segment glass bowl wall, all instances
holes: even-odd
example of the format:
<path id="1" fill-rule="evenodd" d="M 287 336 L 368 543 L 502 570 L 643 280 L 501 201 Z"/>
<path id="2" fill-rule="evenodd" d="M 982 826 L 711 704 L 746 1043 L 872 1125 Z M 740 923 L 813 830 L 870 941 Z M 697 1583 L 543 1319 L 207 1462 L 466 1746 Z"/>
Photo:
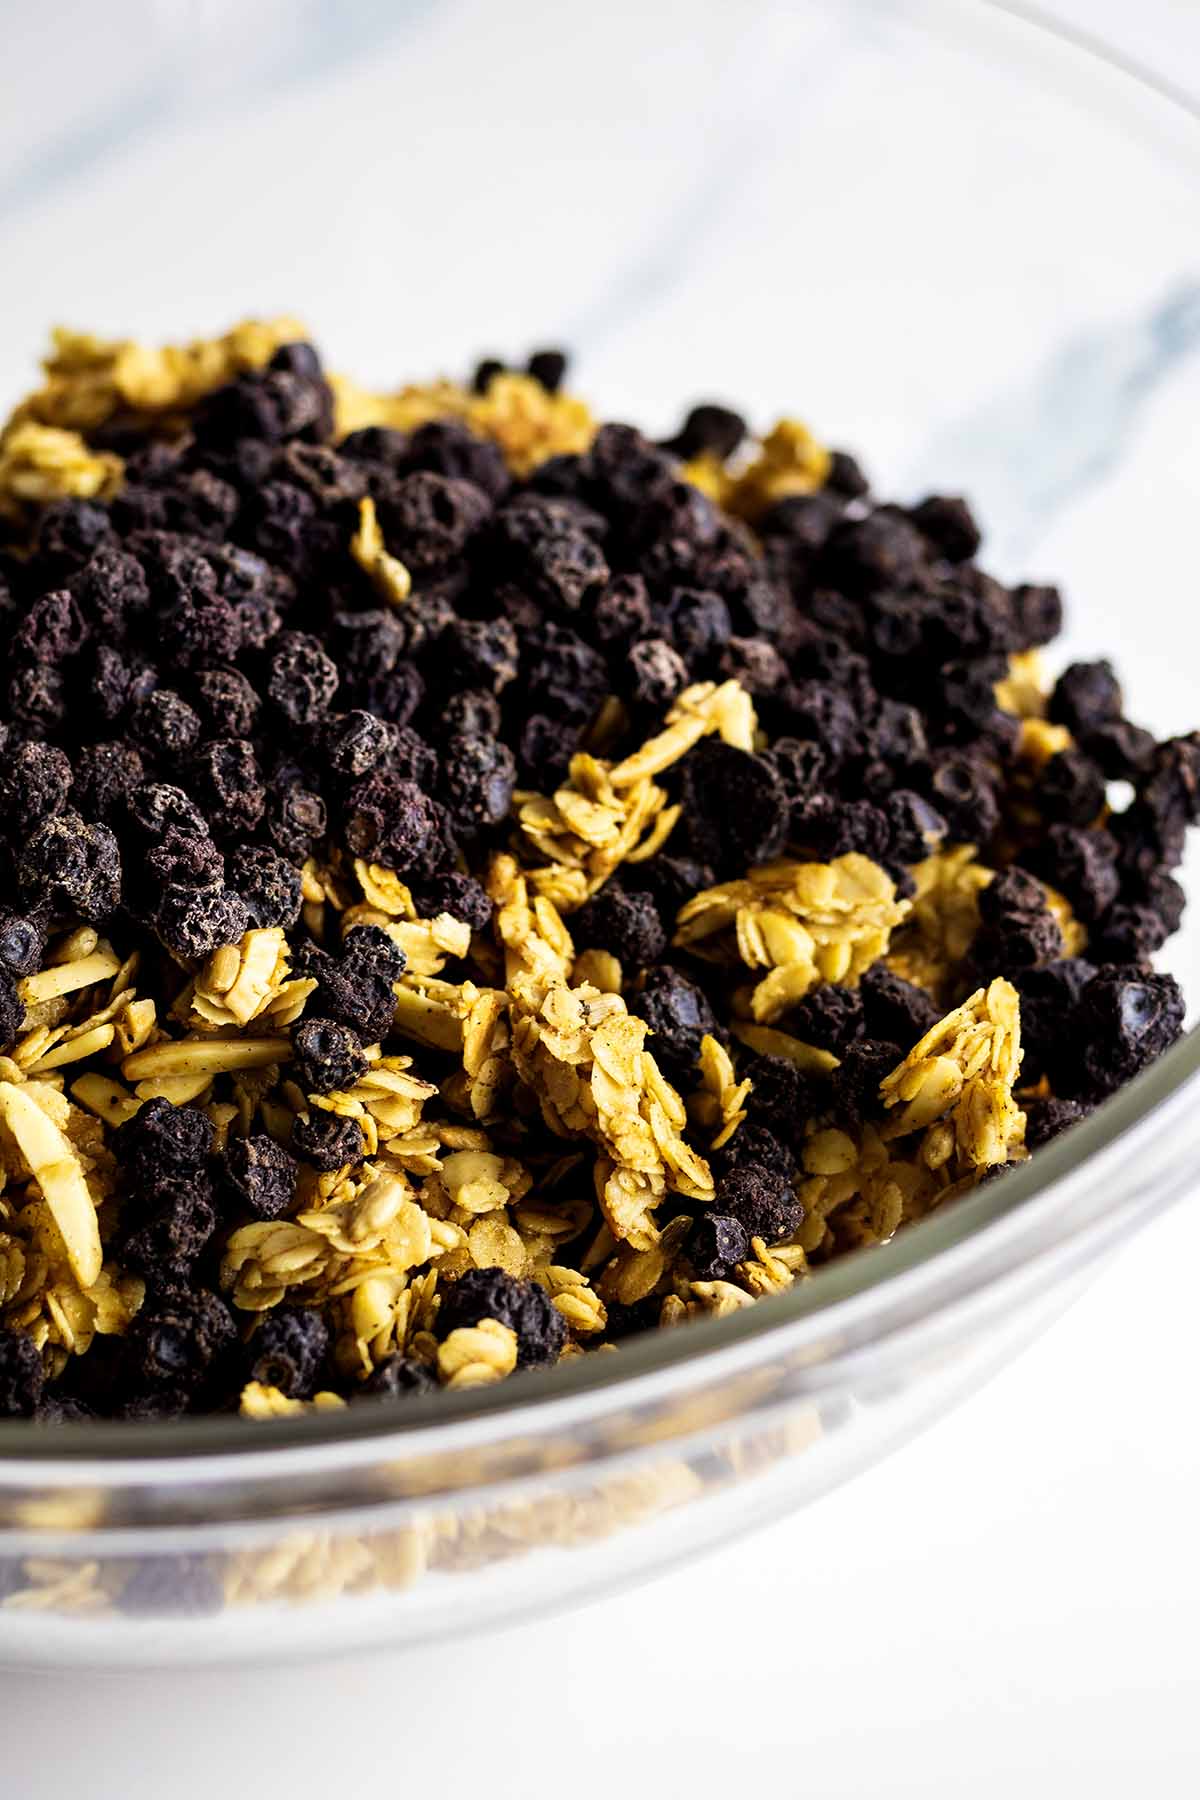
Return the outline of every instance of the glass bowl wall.
<path id="1" fill-rule="evenodd" d="M 1125 674 L 1131 712 L 1165 733 L 1196 722 L 1185 608 L 1200 479 L 1194 430 L 1200 396 L 1200 262 L 1195 227 L 1200 128 L 1187 109 L 1130 74 L 1001 9 L 966 0 L 858 0 L 623 7 L 325 4 L 238 9 L 221 1 L 204 9 L 119 5 L 69 35 L 32 24 L 0 75 L 0 262 L 6 281 L 0 398 L 19 393 L 51 320 L 168 340 L 285 307 L 306 317 L 333 364 L 381 384 L 556 340 L 576 348 L 575 384 L 604 412 L 666 430 L 695 398 L 732 399 L 759 421 L 797 410 L 828 440 L 859 449 L 882 490 L 906 499 L 942 487 L 974 495 L 1000 576 L 1062 580 L 1073 608 L 1065 654 L 1112 652 Z M 377 1409 L 263 1425 L 221 1420 L 138 1428 L 0 1429 L 0 1662 L 116 1665 L 299 1654 L 370 1641 L 415 1642 L 562 1604 L 659 1568 L 827 1490 L 955 1401 L 1063 1307 L 1098 1262 L 1191 1182 L 1200 1130 L 1192 1037 L 1068 1139 L 939 1216 L 732 1320 L 659 1336 L 496 1390 L 415 1401 L 401 1423 Z M 1200 993 L 1200 911 L 1170 947 L 1169 964 Z"/>

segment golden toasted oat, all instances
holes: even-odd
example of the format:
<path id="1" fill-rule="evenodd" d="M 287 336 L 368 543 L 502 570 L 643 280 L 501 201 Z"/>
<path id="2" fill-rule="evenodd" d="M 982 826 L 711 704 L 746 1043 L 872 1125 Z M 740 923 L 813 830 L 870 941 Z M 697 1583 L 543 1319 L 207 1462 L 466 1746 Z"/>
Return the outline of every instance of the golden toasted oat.
<path id="1" fill-rule="evenodd" d="M 909 902 L 897 899 L 895 884 L 882 868 L 855 852 L 825 864 L 782 861 L 751 869 L 746 877 L 702 891 L 680 908 L 675 944 L 721 961 L 737 956 L 750 968 L 770 970 L 752 990 L 747 1010 L 756 1022 L 770 1024 L 822 980 L 854 985 L 863 972 L 887 953 L 892 931 L 907 917 Z"/>
<path id="2" fill-rule="evenodd" d="M 367 496 L 359 502 L 359 524 L 350 544 L 352 557 L 368 576 L 381 595 L 393 605 L 400 605 L 409 598 L 412 588 L 411 576 L 404 564 L 387 552 L 373 499 Z"/>

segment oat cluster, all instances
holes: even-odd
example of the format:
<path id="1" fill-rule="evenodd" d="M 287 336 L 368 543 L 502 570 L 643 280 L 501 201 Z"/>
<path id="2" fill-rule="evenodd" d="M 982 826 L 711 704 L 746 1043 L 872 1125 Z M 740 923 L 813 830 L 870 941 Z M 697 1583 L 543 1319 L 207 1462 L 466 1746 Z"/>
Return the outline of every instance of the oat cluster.
<path id="1" fill-rule="evenodd" d="M 757 440 L 727 407 L 700 405 L 665 444 L 593 415 L 563 387 L 558 353 L 381 395 L 327 374 L 296 321 L 281 318 L 161 351 L 60 330 L 38 386 L 0 431 L 0 836 L 0 1416 L 47 1420 L 233 1410 L 258 1419 L 481 1384 L 782 1291 L 846 1251 L 880 1242 L 1065 1129 L 1165 1049 L 1182 1027 L 1179 987 L 1149 961 L 1179 922 L 1183 895 L 1171 873 L 1200 806 L 1200 738 L 1159 740 L 1129 720 L 1110 664 L 1074 664 L 1049 685 L 1038 659 L 1062 621 L 1055 589 L 999 586 L 978 567 L 979 532 L 962 500 L 935 496 L 910 509 L 877 503 L 855 461 L 786 418 Z"/>

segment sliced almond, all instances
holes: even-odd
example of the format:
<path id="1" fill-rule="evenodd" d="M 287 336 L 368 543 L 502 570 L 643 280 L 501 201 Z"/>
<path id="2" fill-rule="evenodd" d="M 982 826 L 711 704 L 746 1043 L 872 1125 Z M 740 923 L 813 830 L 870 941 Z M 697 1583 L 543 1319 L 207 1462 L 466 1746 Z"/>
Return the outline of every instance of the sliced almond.
<path id="1" fill-rule="evenodd" d="M 122 1074 L 130 1081 L 169 1076 L 198 1076 L 265 1066 L 291 1060 L 290 1040 L 286 1037 L 242 1038 L 208 1038 L 184 1039 L 155 1044 L 126 1057 L 122 1065 Z"/>
<path id="2" fill-rule="evenodd" d="M 0 1113 L 37 1182 L 64 1241 L 72 1270 L 82 1289 L 92 1288 L 101 1273 L 102 1253 L 95 1205 L 70 1142 L 22 1087 L 0 1081 Z"/>
<path id="3" fill-rule="evenodd" d="M 91 954 L 67 963 L 46 968 L 23 979 L 19 984 L 19 993 L 28 1009 L 41 1002 L 64 995 L 109 979 L 117 974 L 122 965 L 120 960 L 109 947 L 103 946 Z"/>

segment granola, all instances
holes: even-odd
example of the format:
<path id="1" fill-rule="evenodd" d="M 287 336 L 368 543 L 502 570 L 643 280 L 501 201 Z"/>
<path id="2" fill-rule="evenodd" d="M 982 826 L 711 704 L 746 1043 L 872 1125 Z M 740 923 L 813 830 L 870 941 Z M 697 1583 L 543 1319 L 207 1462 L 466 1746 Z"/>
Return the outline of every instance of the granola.
<path id="1" fill-rule="evenodd" d="M 1041 656 L 1062 622 L 1055 589 L 999 586 L 978 569 L 979 532 L 964 501 L 935 495 L 910 508 L 878 504 L 856 463 L 786 416 L 757 439 L 728 407 L 699 406 L 666 444 L 597 417 L 565 387 L 558 353 L 378 394 L 327 374 L 297 323 L 281 317 L 161 350 L 58 331 L 40 384 L 0 430 L 0 603 L 8 651 L 0 715 L 0 827 L 9 875 L 0 910 L 0 1413 L 29 1418 L 156 1418 L 223 1409 L 259 1421 L 492 1383 L 582 1353 L 613 1353 L 633 1330 L 730 1314 L 814 1278 L 831 1258 L 881 1243 L 1069 1127 L 1168 1046 L 1182 1025 L 1179 987 L 1150 964 L 1183 909 L 1173 870 L 1200 807 L 1200 737 L 1156 738 L 1129 720 L 1110 664 L 1077 662 L 1053 679 Z M 372 1556 L 300 1539 L 280 1582 L 316 1593 L 367 1580 Z M 111 1574 L 42 1562 L 8 1605 L 107 1605 Z M 381 1560 L 402 1581 L 432 1553 L 418 1532 Z M 248 1594 L 261 1571 L 230 1569 L 226 1595 Z"/>

